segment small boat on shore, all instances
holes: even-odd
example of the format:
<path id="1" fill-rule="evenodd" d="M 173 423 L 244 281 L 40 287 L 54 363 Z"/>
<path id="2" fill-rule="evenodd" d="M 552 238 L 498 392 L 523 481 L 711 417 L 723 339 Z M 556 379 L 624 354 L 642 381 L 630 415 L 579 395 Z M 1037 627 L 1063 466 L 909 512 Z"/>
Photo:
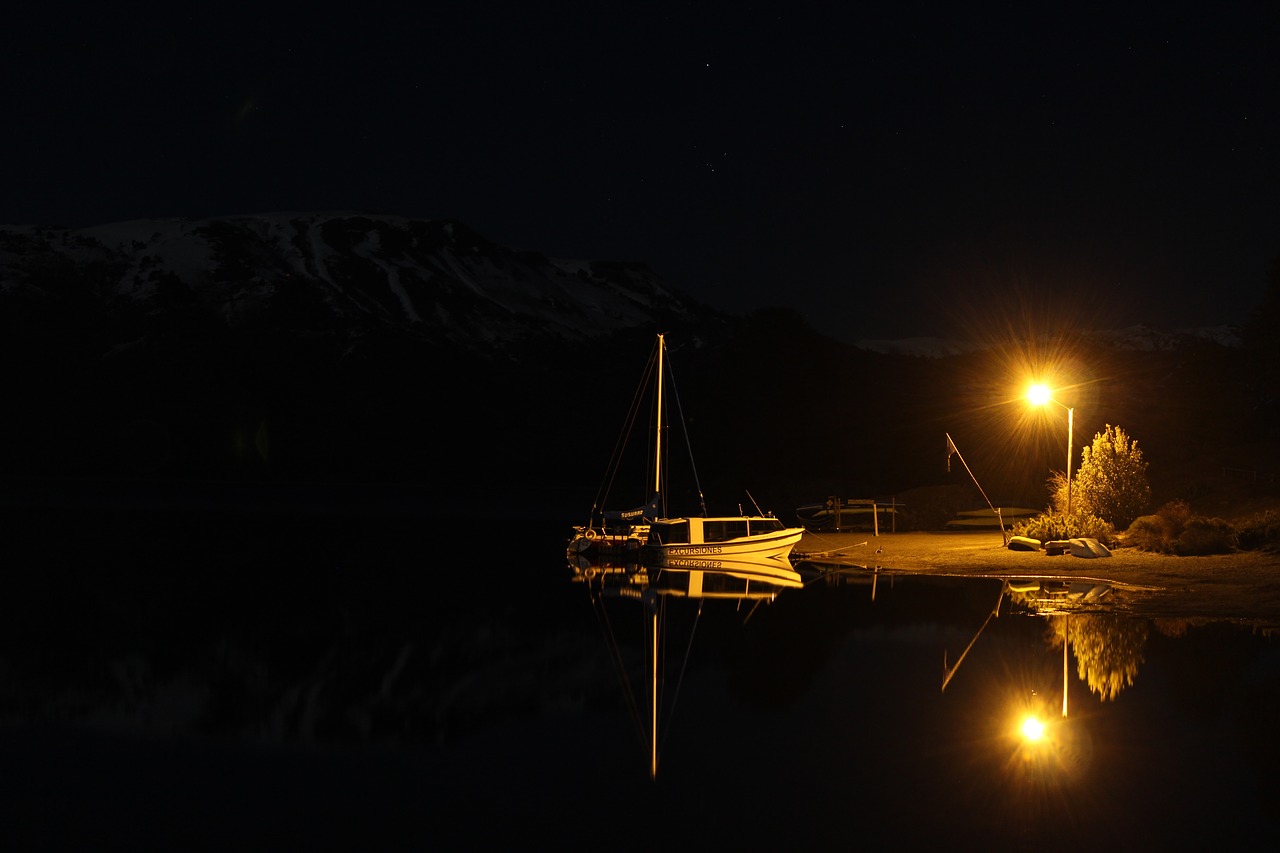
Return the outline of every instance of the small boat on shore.
<path id="1" fill-rule="evenodd" d="M 798 506 L 795 511 L 797 519 L 805 529 L 814 532 L 827 532 L 865 530 L 879 531 L 881 524 L 892 530 L 895 525 L 897 509 L 904 504 L 894 501 L 886 502 L 868 498 L 860 499 L 829 497 L 825 502 Z"/>
<path id="2" fill-rule="evenodd" d="M 998 528 L 1038 516 L 1042 511 L 1026 507 L 996 507 L 962 511 L 946 523 L 948 529 L 975 529 Z"/>

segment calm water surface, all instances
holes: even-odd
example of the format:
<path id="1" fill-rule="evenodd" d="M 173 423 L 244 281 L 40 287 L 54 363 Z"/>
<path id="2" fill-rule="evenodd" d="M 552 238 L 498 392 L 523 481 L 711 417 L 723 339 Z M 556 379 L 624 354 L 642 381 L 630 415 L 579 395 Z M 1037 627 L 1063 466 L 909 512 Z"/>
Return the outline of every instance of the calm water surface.
<path id="1" fill-rule="evenodd" d="M 1246 625 L 1128 618 L 1118 592 L 1087 593 L 1046 583 L 1036 590 L 1008 590 L 1000 580 L 877 576 L 865 571 L 817 578 L 768 602 L 662 600 L 660 749 L 657 778 L 649 779 L 647 606 L 638 600 L 598 596 L 572 578 L 562 553 L 567 524 L 257 515 L 199 518 L 155 515 L 76 524 L 70 537 L 44 522 L 27 531 L 9 568 L 0 637 L 4 834 L 8 850 L 120 845 L 177 849 L 240 849 L 252 845 L 387 849 L 547 841 L 572 848 L 912 849 L 928 845 L 1022 849 L 1203 848 L 1268 836 L 1279 828 L 1280 639 Z M 1040 713 L 1047 737 L 1033 746 L 1017 733 L 1027 711 Z M 1068 637 L 1065 719 L 1062 635 Z"/>

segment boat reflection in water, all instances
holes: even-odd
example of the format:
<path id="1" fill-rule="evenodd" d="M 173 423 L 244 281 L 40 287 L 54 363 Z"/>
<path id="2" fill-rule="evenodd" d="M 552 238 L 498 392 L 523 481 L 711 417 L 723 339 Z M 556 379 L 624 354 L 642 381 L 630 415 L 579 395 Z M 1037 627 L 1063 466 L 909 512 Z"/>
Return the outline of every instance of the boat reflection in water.
<path id="1" fill-rule="evenodd" d="M 692 599 L 698 602 L 693 628 L 702 614 L 702 603 L 709 600 L 743 602 L 752 602 L 753 606 L 774 601 L 783 590 L 801 588 L 804 581 L 788 560 L 764 555 L 734 559 L 706 559 L 657 555 L 648 560 L 626 559 L 626 552 L 618 552 L 619 559 L 590 559 L 579 550 L 571 547 L 567 555 L 573 581 L 586 584 L 603 625 L 610 618 L 605 606 L 605 598 L 632 599 L 643 604 L 646 617 L 646 673 L 647 719 L 637 718 L 636 722 L 648 733 L 650 778 L 657 777 L 663 711 L 672 712 L 681 681 L 677 678 L 670 705 L 663 705 L 662 690 L 665 680 L 661 666 L 663 658 L 662 635 L 671 622 L 666 615 L 666 599 Z M 615 647 L 614 658 L 620 665 L 620 673 L 629 693 L 633 690 L 631 678 Z M 632 698 L 631 705 L 639 711 L 639 704 Z M 606 631 L 606 637 L 612 638 L 612 631 Z"/>
<path id="2" fill-rule="evenodd" d="M 754 559 L 720 559 L 670 558 L 655 560 L 593 560 L 577 555 L 570 555 L 569 564 L 573 581 L 587 583 L 598 581 L 604 594 L 624 595 L 623 590 L 630 590 L 637 595 L 645 591 L 696 598 L 774 598 L 781 589 L 803 587 L 803 577 L 787 561 L 768 558 Z"/>

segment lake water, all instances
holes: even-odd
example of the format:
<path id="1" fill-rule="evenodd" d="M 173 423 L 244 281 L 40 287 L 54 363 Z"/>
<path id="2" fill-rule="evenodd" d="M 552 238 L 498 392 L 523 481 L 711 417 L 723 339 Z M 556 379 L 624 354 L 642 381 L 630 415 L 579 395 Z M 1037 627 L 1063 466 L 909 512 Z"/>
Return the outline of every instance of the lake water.
<path id="1" fill-rule="evenodd" d="M 463 522 L 444 524 L 381 516 L 257 514 L 28 519 L 17 534 L 0 616 L 5 849 L 325 847 L 383 849 L 550 843 L 577 849 L 819 849 L 953 847 L 1011 849 L 1218 848 L 1273 835 L 1280 825 L 1276 721 L 1280 719 L 1280 638 L 1243 625 L 1126 618 L 1122 595 L 1054 587 L 1018 592 L 990 579 L 892 577 L 863 571 L 814 579 L 764 602 L 662 600 L 660 749 L 657 777 L 649 779 L 646 606 L 639 600 L 592 597 L 562 556 L 567 523 Z M 1028 708 L 1043 715 L 1047 738 L 1032 746 L 1016 730 Z M 1071 639 L 1064 699 L 1063 629 Z"/>

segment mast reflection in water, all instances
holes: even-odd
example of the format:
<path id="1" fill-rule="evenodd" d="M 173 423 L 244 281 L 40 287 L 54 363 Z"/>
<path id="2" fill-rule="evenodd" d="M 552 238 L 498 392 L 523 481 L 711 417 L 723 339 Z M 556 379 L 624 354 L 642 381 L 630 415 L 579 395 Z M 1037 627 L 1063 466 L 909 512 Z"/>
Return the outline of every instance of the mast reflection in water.
<path id="1" fill-rule="evenodd" d="M 678 696 L 678 712 L 660 726 L 661 765 L 641 800 L 671 820 L 696 822 L 717 837 L 757 847 L 769 843 L 845 849 L 852 845 L 969 844 L 1007 848 L 1061 849 L 1166 843 L 1182 848 L 1229 843 L 1280 828 L 1275 722 L 1280 712 L 1280 643 L 1269 625 L 1136 616 L 1132 591 L 1103 581 L 934 577 L 801 564 L 802 585 L 761 594 L 770 607 L 731 605 L 732 616 L 707 629 L 705 605 L 685 600 L 685 640 L 667 646 L 666 668 L 653 682 Z M 663 602 L 642 567 L 575 568 L 574 578 L 620 594 L 612 603 L 663 614 L 670 628 L 674 599 Z M 605 632 L 630 676 L 642 675 L 643 647 Z M 698 626 L 702 655 L 689 652 L 689 627 Z M 616 771 L 639 774 L 639 750 Z M 1042 727 L 1034 741 L 1022 729 L 1029 717 Z M 615 735 L 621 743 L 630 734 L 619 721 Z"/>

